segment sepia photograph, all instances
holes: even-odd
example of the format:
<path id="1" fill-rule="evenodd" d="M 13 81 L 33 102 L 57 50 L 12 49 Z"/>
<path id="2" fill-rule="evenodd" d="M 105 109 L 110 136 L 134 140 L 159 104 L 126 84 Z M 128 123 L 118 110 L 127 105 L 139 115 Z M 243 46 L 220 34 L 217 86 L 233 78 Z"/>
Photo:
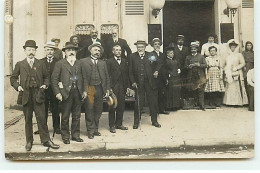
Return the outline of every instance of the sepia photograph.
<path id="1" fill-rule="evenodd" d="M 254 0 L 5 0 L 4 5 L 4 145 L 5 158 L 12 161 L 69 160 L 138 160 L 217 159 L 250 159 L 255 157 L 254 69 Z"/>

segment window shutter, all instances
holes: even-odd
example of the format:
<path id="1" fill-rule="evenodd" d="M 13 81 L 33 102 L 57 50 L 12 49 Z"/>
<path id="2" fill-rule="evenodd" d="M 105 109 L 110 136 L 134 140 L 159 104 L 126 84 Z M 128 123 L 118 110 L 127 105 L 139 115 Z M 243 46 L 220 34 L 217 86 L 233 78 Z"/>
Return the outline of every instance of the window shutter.
<path id="1" fill-rule="evenodd" d="M 242 8 L 254 8 L 254 0 L 242 0 Z"/>
<path id="2" fill-rule="evenodd" d="M 11 13 L 10 4 L 10 0 L 5 0 L 5 14 L 10 14 Z"/>
<path id="3" fill-rule="evenodd" d="M 135 0 L 128 0 L 126 1 L 125 2 L 125 14 L 128 15 L 144 15 L 144 1 L 142 0 L 137 1 Z"/>
<path id="4" fill-rule="evenodd" d="M 48 0 L 48 16 L 67 16 L 67 0 Z"/>

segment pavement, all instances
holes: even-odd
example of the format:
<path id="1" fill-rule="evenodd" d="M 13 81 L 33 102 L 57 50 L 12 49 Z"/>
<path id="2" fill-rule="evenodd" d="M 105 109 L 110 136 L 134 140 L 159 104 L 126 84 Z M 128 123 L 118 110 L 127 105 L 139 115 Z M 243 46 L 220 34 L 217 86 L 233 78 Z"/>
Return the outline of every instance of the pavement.
<path id="1" fill-rule="evenodd" d="M 172 112 L 168 115 L 164 115 L 160 114 L 158 120 L 162 126 L 161 128 L 157 128 L 151 125 L 150 116 L 147 114 L 143 114 L 140 128 L 136 130 L 132 128 L 133 122 L 133 111 L 127 110 L 124 115 L 124 125 L 130 129 L 126 131 L 117 130 L 115 134 L 109 133 L 108 120 L 108 112 L 103 112 L 100 122 L 100 126 L 99 130 L 102 135 L 91 140 L 87 137 L 84 114 L 81 115 L 81 138 L 85 141 L 82 143 L 78 143 L 73 141 L 68 145 L 63 144 L 61 136 L 56 134 L 53 140 L 55 143 L 60 145 L 60 149 L 56 150 L 50 149 L 50 153 L 63 153 L 97 151 L 99 152 L 125 150 L 142 150 L 155 148 L 166 149 L 189 147 L 201 147 L 214 146 L 219 147 L 228 145 L 231 146 L 254 146 L 254 112 L 250 112 L 244 107 L 235 108 L 231 107 L 222 107 L 219 109 L 207 109 L 206 111 L 194 110 L 180 110 L 176 112 Z M 22 115 L 22 111 L 5 108 L 5 124 L 9 124 L 9 126 L 5 126 L 5 152 L 10 160 L 10 155 L 21 154 L 46 153 L 46 147 L 42 146 L 40 143 L 39 135 L 34 135 L 34 144 L 32 149 L 30 152 L 26 152 L 25 147 L 24 119 Z M 51 115 L 49 116 L 48 124 L 51 137 L 53 132 Z M 241 156 L 237 155 L 236 157 L 251 158 L 254 156 L 254 151 L 249 154 Z M 33 118 L 34 126 L 34 131 L 37 130 L 37 126 L 35 118 Z"/>

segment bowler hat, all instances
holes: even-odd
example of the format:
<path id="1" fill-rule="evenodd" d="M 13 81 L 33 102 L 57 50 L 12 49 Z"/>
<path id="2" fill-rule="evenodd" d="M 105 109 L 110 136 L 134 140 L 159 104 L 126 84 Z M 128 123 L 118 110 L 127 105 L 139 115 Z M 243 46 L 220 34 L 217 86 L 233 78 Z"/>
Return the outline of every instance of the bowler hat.
<path id="1" fill-rule="evenodd" d="M 44 48 L 49 47 L 50 48 L 54 48 L 55 49 L 56 48 L 55 43 L 56 42 L 49 41 L 45 43 L 47 44 L 44 45 Z"/>
<path id="2" fill-rule="evenodd" d="M 151 43 L 152 47 L 155 42 L 159 42 L 160 44 L 161 45 L 162 45 L 162 41 L 158 38 L 154 38 Z"/>
<path id="3" fill-rule="evenodd" d="M 36 47 L 36 42 L 33 40 L 28 40 L 24 43 L 26 44 L 22 47 L 25 49 L 27 47 L 32 47 L 36 49 L 39 47 L 37 45 Z"/>
<path id="4" fill-rule="evenodd" d="M 165 49 L 166 53 L 168 51 L 174 51 L 174 47 L 170 46 L 166 47 Z"/>
<path id="5" fill-rule="evenodd" d="M 184 39 L 185 38 L 184 35 L 177 35 L 177 37 L 175 38 L 180 39 Z"/>
<path id="6" fill-rule="evenodd" d="M 65 51 L 67 49 L 73 49 L 78 50 L 78 47 L 73 45 L 71 42 L 66 42 L 64 48 L 62 48 L 62 51 Z"/>
<path id="7" fill-rule="evenodd" d="M 143 44 L 147 46 L 148 44 L 143 40 L 139 40 L 135 43 L 134 44 L 134 45 L 141 44 Z"/>
<path id="8" fill-rule="evenodd" d="M 104 48 L 102 46 L 100 42 L 95 42 L 97 43 L 94 43 L 88 47 L 89 52 L 93 47 L 99 47 L 101 49 L 101 53 L 105 52 L 104 51 Z"/>

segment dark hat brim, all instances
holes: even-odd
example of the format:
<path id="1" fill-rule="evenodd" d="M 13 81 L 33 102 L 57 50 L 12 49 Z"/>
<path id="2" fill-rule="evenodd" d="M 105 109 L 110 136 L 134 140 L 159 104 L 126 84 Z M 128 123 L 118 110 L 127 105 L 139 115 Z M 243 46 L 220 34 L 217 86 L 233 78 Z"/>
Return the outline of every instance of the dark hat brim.
<path id="1" fill-rule="evenodd" d="M 73 46 L 69 46 L 61 49 L 63 50 L 61 51 L 65 52 L 66 49 L 75 49 L 77 52 L 78 48 L 79 47 Z"/>
<path id="2" fill-rule="evenodd" d="M 93 47 L 99 47 L 101 49 L 101 53 L 105 52 L 104 51 L 104 48 L 99 44 L 93 44 L 88 47 L 89 52 Z"/>
<path id="3" fill-rule="evenodd" d="M 31 47 L 37 49 L 39 47 L 37 46 L 31 46 L 27 45 L 29 46 L 23 46 L 24 50 L 26 47 Z"/>
<path id="4" fill-rule="evenodd" d="M 148 46 L 148 45 L 149 44 L 144 41 L 136 41 L 138 42 L 134 43 L 134 45 L 141 44 Z"/>

